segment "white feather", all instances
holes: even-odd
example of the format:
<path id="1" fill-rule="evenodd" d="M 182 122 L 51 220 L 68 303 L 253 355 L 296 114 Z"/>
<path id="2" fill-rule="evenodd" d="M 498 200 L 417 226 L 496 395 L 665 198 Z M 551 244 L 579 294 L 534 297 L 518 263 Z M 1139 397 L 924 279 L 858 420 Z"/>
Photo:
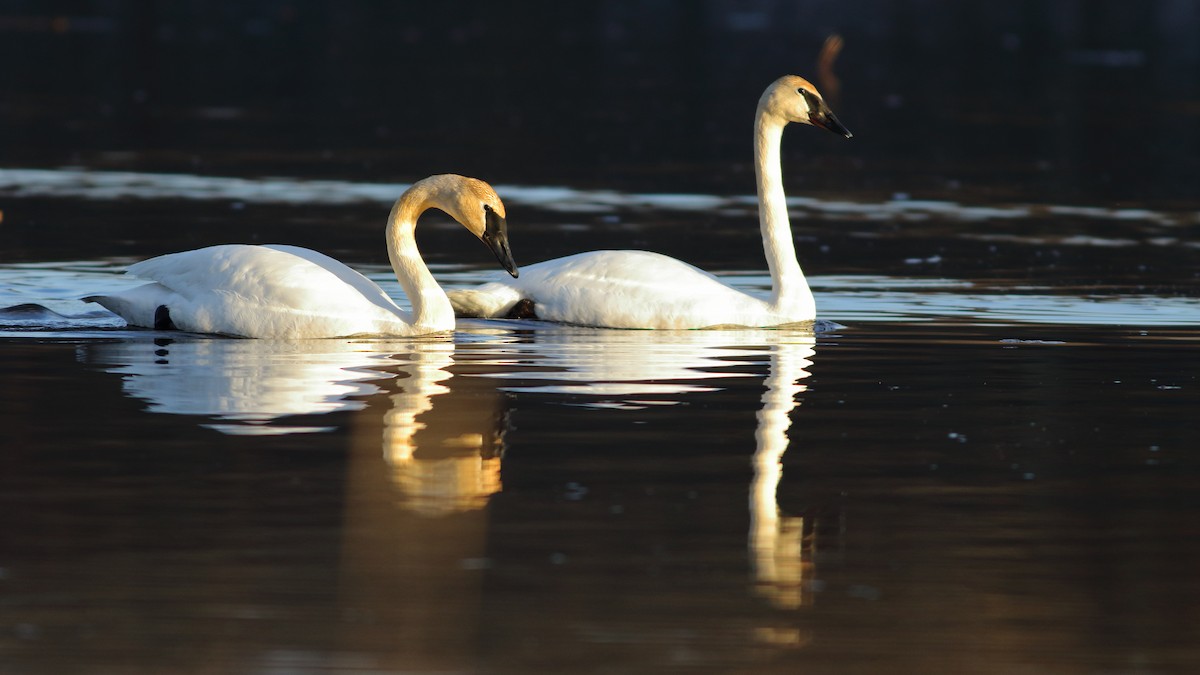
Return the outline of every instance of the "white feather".
<path id="1" fill-rule="evenodd" d="M 119 294 L 89 298 L 125 318 L 130 325 L 154 327 L 155 313 L 160 306 L 167 306 L 173 325 L 184 331 L 260 338 L 323 337 L 365 334 L 411 335 L 411 314 L 398 307 L 377 285 L 345 265 L 318 252 L 291 246 L 278 247 L 231 244 L 215 246 L 156 257 L 130 266 L 126 273 L 156 282 Z"/>

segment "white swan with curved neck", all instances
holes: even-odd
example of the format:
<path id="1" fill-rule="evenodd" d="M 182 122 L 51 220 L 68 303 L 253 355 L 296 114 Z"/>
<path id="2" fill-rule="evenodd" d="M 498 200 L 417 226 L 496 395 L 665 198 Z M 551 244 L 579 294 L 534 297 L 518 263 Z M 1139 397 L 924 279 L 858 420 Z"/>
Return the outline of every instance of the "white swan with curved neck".
<path id="1" fill-rule="evenodd" d="M 492 281 L 475 289 L 448 292 L 450 299 L 460 316 L 492 317 L 529 316 L 529 303 L 537 319 L 580 325 L 616 328 L 667 329 L 691 329 L 717 327 L 766 327 L 814 320 L 815 302 L 795 254 L 781 174 L 780 144 L 784 127 L 791 122 L 813 125 L 850 138 L 850 132 L 840 123 L 812 85 L 802 78 L 788 75 L 771 84 L 759 100 L 754 127 L 754 146 L 760 225 L 772 286 L 770 299 L 759 299 L 725 285 L 711 274 L 670 257 L 645 251 L 592 251 L 526 266 L 520 279 Z"/>
<path id="2" fill-rule="evenodd" d="M 414 230 L 419 215 L 431 208 L 443 210 L 488 245 L 511 276 L 519 274 L 508 245 L 504 205 L 487 182 L 446 173 L 420 180 L 403 193 L 391 210 L 386 231 L 387 248 L 392 267 L 413 308 L 404 311 L 375 283 L 343 264 L 319 252 L 293 246 L 221 245 L 160 256 L 131 265 L 126 272 L 153 282 L 122 293 L 85 297 L 122 316 L 130 325 L 253 338 L 321 338 L 360 335 L 412 336 L 453 330 L 454 313 L 449 300 L 425 264 L 416 245 Z"/>

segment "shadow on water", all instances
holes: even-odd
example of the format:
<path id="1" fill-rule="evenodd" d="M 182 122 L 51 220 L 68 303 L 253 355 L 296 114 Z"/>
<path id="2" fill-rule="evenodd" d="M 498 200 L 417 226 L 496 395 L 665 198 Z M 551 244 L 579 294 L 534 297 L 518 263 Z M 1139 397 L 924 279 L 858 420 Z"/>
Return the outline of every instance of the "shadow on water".
<path id="1" fill-rule="evenodd" d="M 167 2 L 119 2 L 52 12 L 33 5 L 0 13 L 0 57 L 27 65 L 0 75 L 7 102 L 0 110 L 0 155 L 7 166 L 91 167 L 230 175 L 291 175 L 368 179 L 395 175 L 411 181 L 435 170 L 453 170 L 504 183 L 581 185 L 630 191 L 646 189 L 724 194 L 744 192 L 750 183 L 748 126 L 763 86 L 786 71 L 815 76 L 817 51 L 830 32 L 842 33 L 846 45 L 837 61 L 840 118 L 859 133 L 853 144 L 813 137 L 785 146 L 785 157 L 808 168 L 789 185 L 813 190 L 989 201 L 1085 204 L 1115 200 L 1195 200 L 1190 179 L 1197 169 L 1197 10 L 1190 2 L 1054 2 L 970 5 L 944 0 L 913 4 L 871 0 L 853 6 L 772 0 L 748 7 L 708 1 L 630 5 L 619 3 L 458 3 L 453 9 L 355 2 L 248 2 L 218 11 Z"/>

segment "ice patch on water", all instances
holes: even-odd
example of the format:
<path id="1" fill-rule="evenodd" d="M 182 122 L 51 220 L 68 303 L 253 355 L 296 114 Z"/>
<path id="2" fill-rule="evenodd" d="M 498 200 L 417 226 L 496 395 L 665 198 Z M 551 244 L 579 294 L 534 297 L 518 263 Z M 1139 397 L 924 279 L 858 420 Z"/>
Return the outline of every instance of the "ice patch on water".
<path id="1" fill-rule="evenodd" d="M 74 167 L 57 169 L 0 169 L 0 195 L 13 197 L 74 198 L 97 200 L 160 199 L 209 200 L 292 205 L 332 205 L 362 203 L 390 204 L 410 185 L 405 183 L 373 183 L 281 177 L 248 178 L 90 170 Z M 794 196 L 787 199 L 789 211 L 795 215 L 811 214 L 834 220 L 885 221 L 920 221 L 933 219 L 963 221 L 1017 220 L 1040 216 L 1057 216 L 1104 220 L 1134 220 L 1169 225 L 1200 224 L 1200 214 L 1192 211 L 1164 212 L 1147 209 L 1043 204 L 969 205 L 950 201 L 913 199 L 904 194 L 883 202 L 862 202 Z M 556 186 L 496 185 L 497 190 L 508 204 L 564 213 L 606 213 L 621 209 L 647 209 L 689 212 L 755 213 L 758 199 L 745 195 L 726 196 L 693 194 L 625 193 L 607 190 L 587 190 Z"/>

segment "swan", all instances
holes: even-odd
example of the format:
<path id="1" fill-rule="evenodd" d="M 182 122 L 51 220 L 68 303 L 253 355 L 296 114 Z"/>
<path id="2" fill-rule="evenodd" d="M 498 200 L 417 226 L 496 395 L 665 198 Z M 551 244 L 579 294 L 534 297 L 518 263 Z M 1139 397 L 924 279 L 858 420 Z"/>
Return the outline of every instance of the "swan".
<path id="1" fill-rule="evenodd" d="M 460 317 L 534 317 L 543 320 L 587 326 L 636 329 L 689 329 L 727 327 L 766 327 L 814 320 L 815 302 L 795 255 L 780 168 L 780 143 L 784 127 L 790 122 L 814 125 L 850 139 L 851 134 L 838 120 L 813 85 L 799 76 L 787 75 L 773 82 L 759 99 L 754 126 L 754 148 L 760 227 L 773 288 L 769 300 L 760 299 L 729 287 L 705 271 L 665 255 L 643 251 L 591 251 L 526 266 L 520 279 L 492 281 L 476 288 L 449 292 L 450 300 Z"/>
<path id="2" fill-rule="evenodd" d="M 313 250 L 287 245 L 220 245 L 160 256 L 130 265 L 127 273 L 153 282 L 124 292 L 84 297 L 84 301 L 98 303 L 136 326 L 253 338 L 321 338 L 360 335 L 414 336 L 453 330 L 455 321 L 452 306 L 421 257 L 413 234 L 418 217 L 432 207 L 447 213 L 488 245 L 509 275 L 519 276 L 508 244 L 504 205 L 493 189 L 481 180 L 450 174 L 430 176 L 410 186 L 395 203 L 389 215 L 386 233 L 387 249 L 394 272 L 413 308 L 409 312 L 397 306 L 378 285 L 335 259 Z"/>

